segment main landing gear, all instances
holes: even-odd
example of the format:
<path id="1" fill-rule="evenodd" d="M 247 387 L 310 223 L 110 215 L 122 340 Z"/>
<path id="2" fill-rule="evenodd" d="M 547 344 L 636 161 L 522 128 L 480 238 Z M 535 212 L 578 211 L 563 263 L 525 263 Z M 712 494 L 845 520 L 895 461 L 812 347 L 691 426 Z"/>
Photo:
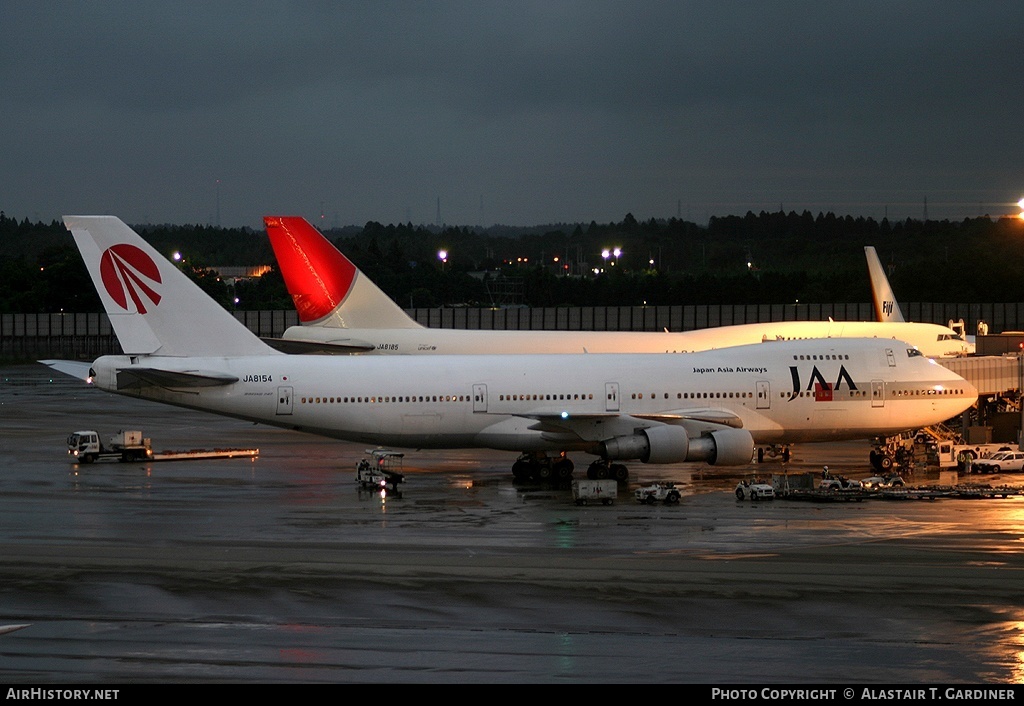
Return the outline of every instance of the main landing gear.
<path id="1" fill-rule="evenodd" d="M 591 480 L 612 478 L 620 482 L 628 480 L 629 476 L 628 468 L 624 464 L 612 463 L 603 459 L 598 459 L 588 467 L 587 476 Z"/>
<path id="2" fill-rule="evenodd" d="M 563 453 L 558 456 L 550 457 L 543 453 L 534 453 L 528 452 L 522 454 L 515 462 L 512 467 L 513 476 L 515 480 L 540 480 L 544 481 L 555 480 L 569 480 L 572 476 L 574 468 L 573 462 Z"/>
<path id="3" fill-rule="evenodd" d="M 757 463 L 763 463 L 766 455 L 772 458 L 781 457 L 782 463 L 788 463 L 790 459 L 790 447 L 787 445 L 773 445 L 766 447 L 757 447 Z"/>
<path id="4" fill-rule="evenodd" d="M 572 478 L 575 464 L 564 453 L 551 457 L 543 453 L 527 452 L 520 455 L 512 467 L 513 478 L 517 481 L 566 481 Z M 601 458 L 591 463 L 587 470 L 587 478 L 592 480 L 603 479 L 613 479 L 622 482 L 629 480 L 628 467 L 620 463 L 613 463 Z"/>

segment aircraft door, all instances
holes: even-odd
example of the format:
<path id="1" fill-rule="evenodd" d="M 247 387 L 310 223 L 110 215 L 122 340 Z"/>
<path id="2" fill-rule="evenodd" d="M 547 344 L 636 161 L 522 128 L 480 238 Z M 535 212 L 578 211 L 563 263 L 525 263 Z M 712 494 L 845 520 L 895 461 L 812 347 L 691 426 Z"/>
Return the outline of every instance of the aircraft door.
<path id="1" fill-rule="evenodd" d="M 606 383 L 605 387 L 606 391 L 606 411 L 613 412 L 613 411 L 617 412 L 620 408 L 619 403 L 619 387 L 618 383 Z"/>
<path id="2" fill-rule="evenodd" d="M 292 410 L 293 388 L 290 386 L 280 386 L 277 391 L 278 397 L 276 415 L 292 415 Z"/>
<path id="3" fill-rule="evenodd" d="M 487 413 L 487 388 L 486 384 L 473 384 L 473 413 Z"/>
<path id="4" fill-rule="evenodd" d="M 886 356 L 889 367 L 896 367 L 896 363 L 894 354 L 893 349 L 886 349 Z"/>
<path id="5" fill-rule="evenodd" d="M 756 409 L 770 409 L 771 405 L 770 400 L 770 383 L 767 381 L 756 381 Z"/>
<path id="6" fill-rule="evenodd" d="M 871 380 L 871 403 L 872 407 L 884 407 L 884 382 L 880 380 Z"/>

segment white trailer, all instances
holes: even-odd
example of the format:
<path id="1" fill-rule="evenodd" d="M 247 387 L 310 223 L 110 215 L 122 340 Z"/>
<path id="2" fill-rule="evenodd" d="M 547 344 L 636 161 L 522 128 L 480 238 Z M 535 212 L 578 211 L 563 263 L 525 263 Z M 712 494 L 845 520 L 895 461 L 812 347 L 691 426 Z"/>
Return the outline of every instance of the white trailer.
<path id="1" fill-rule="evenodd" d="M 601 479 L 599 480 L 573 480 L 572 485 L 573 497 L 576 505 L 585 505 L 599 502 L 605 505 L 612 505 L 617 497 L 618 487 L 617 481 L 612 479 Z"/>

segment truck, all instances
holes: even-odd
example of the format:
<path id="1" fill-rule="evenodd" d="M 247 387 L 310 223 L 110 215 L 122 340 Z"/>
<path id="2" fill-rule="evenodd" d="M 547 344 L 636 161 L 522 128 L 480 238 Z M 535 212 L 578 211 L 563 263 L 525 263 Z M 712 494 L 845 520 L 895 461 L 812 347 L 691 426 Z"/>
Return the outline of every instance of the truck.
<path id="1" fill-rule="evenodd" d="M 126 462 L 152 459 L 153 454 L 150 439 L 144 438 L 141 431 L 135 430 L 119 431 L 104 442 L 96 431 L 92 430 L 74 431 L 67 439 L 69 457 L 74 462 L 87 464 L 102 460 L 111 460 Z"/>
<path id="2" fill-rule="evenodd" d="M 403 453 L 381 448 L 366 451 L 368 457 L 363 458 L 357 463 L 355 480 L 360 487 L 365 489 L 397 492 L 398 486 L 404 479 L 404 475 L 401 471 L 404 457 Z"/>
<path id="3" fill-rule="evenodd" d="M 970 472 L 972 464 L 976 461 L 988 458 L 996 452 L 1016 450 L 1016 444 L 1006 443 L 988 443 L 968 444 L 956 441 L 944 440 L 936 443 L 932 449 L 930 462 L 941 468 L 950 468 L 957 467 L 966 472 Z"/>
<path id="4" fill-rule="evenodd" d="M 143 436 L 143 432 L 138 430 L 120 431 L 103 441 L 97 431 L 91 430 L 74 431 L 67 439 L 69 459 L 74 463 L 88 464 L 100 461 L 115 461 L 122 462 L 145 461 L 199 460 L 231 458 L 246 458 L 255 459 L 259 454 L 258 448 L 236 448 L 194 449 L 186 451 L 154 451 L 150 439 Z"/>
<path id="5" fill-rule="evenodd" d="M 617 497 L 618 487 L 617 481 L 613 479 L 599 479 L 597 480 L 573 480 L 572 485 L 572 491 L 575 504 L 580 505 L 586 505 L 599 502 L 605 505 L 612 505 Z"/>

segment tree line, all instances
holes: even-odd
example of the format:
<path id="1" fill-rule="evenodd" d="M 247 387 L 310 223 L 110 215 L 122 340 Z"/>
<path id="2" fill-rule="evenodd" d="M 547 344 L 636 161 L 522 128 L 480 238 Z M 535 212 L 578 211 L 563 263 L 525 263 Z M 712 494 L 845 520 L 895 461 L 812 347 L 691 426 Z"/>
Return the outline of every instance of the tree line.
<path id="1" fill-rule="evenodd" d="M 1024 221 L 1014 218 L 878 221 L 870 218 L 778 211 L 711 218 L 705 226 L 675 218 L 640 221 L 628 213 L 620 222 L 484 228 L 376 223 L 325 230 L 324 234 L 402 307 L 523 305 L 530 306 L 571 306 L 863 302 L 871 300 L 863 247 L 874 244 L 898 296 L 905 301 L 982 303 L 1024 301 Z M 284 309 L 292 307 L 266 234 L 259 230 L 198 225 L 135 225 L 134 229 L 163 254 L 182 253 L 182 269 L 228 309 Z M 0 213 L 0 313 L 101 311 L 101 305 L 76 248 L 62 223 L 17 220 Z M 250 266 L 273 265 L 265 277 L 230 285 L 216 274 L 216 266 Z"/>

